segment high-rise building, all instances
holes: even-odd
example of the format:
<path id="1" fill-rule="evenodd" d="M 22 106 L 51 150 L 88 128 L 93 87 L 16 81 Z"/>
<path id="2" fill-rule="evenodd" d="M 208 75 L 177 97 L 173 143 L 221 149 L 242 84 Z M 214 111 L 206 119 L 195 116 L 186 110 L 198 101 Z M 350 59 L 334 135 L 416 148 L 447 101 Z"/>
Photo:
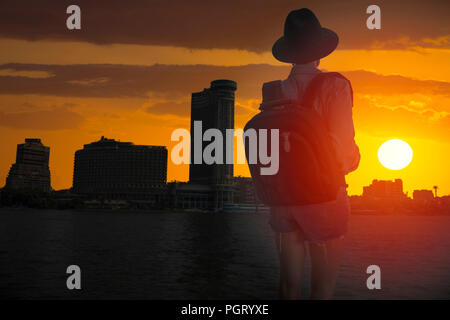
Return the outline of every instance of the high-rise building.
<path id="1" fill-rule="evenodd" d="M 237 83 L 230 80 L 215 80 L 211 82 L 210 88 L 205 88 L 204 91 L 192 93 L 191 104 L 191 161 L 189 173 L 189 184 L 208 185 L 211 191 L 212 205 L 212 210 L 220 210 L 224 203 L 228 203 L 233 201 L 233 164 L 226 164 L 227 154 L 233 152 L 233 145 L 227 151 L 227 146 L 225 142 L 226 133 L 226 129 L 234 129 L 234 112 L 235 92 L 237 88 Z M 203 160 L 203 153 L 206 146 L 212 142 L 203 142 L 203 139 L 196 140 L 195 138 L 199 138 L 199 123 L 201 127 L 200 136 L 208 129 L 219 129 L 223 138 L 222 144 L 223 152 L 223 163 L 206 164 Z M 196 158 L 200 159 L 201 163 L 197 163 Z"/>
<path id="2" fill-rule="evenodd" d="M 5 188 L 14 190 L 23 189 L 30 189 L 47 192 L 51 191 L 49 161 L 50 148 L 42 144 L 40 139 L 25 139 L 25 143 L 17 145 L 16 163 L 11 166 L 6 182 Z"/>
<path id="3" fill-rule="evenodd" d="M 206 88 L 200 92 L 192 93 L 191 108 L 191 161 L 189 175 L 189 181 L 193 183 L 206 184 L 228 184 L 232 183 L 233 173 L 233 164 L 225 164 L 226 153 L 234 150 L 227 150 L 225 142 L 226 133 L 226 129 L 234 129 L 234 112 L 235 92 L 237 88 L 236 82 L 229 80 L 216 80 L 211 82 L 210 88 Z M 194 141 L 194 123 L 201 120 L 201 125 L 202 133 L 211 128 L 220 130 L 224 138 L 223 149 L 223 160 L 224 164 L 213 164 L 209 165 L 204 163 L 198 164 L 194 163 L 194 153 L 200 151 L 202 157 L 204 147 L 211 142 Z"/>
<path id="4" fill-rule="evenodd" d="M 165 192 L 167 176 L 167 148 L 163 146 L 134 145 L 130 142 L 122 142 L 102 137 L 99 141 L 84 145 L 83 149 L 76 151 L 74 165 L 73 189 L 75 193 L 112 199 L 139 199 L 153 201 L 159 201 Z"/>

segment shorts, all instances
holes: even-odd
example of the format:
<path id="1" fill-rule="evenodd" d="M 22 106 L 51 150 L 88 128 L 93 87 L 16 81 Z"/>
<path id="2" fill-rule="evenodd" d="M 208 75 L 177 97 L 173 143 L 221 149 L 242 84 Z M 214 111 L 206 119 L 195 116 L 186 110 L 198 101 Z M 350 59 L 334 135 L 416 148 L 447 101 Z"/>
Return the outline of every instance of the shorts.
<path id="1" fill-rule="evenodd" d="M 348 223 L 350 212 L 350 206 L 346 190 L 345 188 L 341 188 L 338 192 L 336 200 L 328 202 L 316 204 L 295 206 L 285 206 L 271 207 L 270 218 L 269 222 L 273 230 L 280 233 L 285 233 L 297 231 L 301 233 L 306 241 L 325 241 L 344 236 L 347 232 L 348 228 Z"/>

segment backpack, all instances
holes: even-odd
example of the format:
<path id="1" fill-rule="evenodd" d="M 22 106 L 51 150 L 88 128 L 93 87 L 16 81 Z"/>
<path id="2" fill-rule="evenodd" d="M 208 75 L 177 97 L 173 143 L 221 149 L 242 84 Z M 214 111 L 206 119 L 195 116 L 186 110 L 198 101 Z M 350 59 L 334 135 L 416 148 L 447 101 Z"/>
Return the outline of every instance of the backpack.
<path id="1" fill-rule="evenodd" d="M 263 102 L 260 107 L 261 112 L 253 117 L 246 125 L 244 130 L 255 129 L 257 133 L 259 129 L 267 129 L 267 150 L 271 150 L 270 139 L 272 129 L 279 129 L 279 163 L 278 172 L 273 175 L 261 175 L 261 168 L 268 166 L 260 163 L 251 164 L 249 160 L 249 148 L 250 141 L 244 137 L 244 143 L 247 160 L 258 198 L 267 206 L 285 206 L 315 204 L 335 200 L 339 187 L 346 186 L 345 175 L 338 166 L 326 122 L 314 108 L 314 101 L 319 94 L 324 80 L 330 77 L 339 77 L 349 81 L 338 73 L 319 73 L 309 83 L 305 90 L 304 95 L 296 100 L 281 99 L 281 81 L 274 81 L 263 84 Z"/>

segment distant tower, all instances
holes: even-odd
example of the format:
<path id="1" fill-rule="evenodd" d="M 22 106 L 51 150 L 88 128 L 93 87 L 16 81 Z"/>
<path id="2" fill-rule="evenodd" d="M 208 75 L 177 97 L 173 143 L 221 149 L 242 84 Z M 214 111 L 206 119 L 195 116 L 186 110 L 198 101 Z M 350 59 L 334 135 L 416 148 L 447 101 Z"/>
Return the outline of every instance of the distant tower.
<path id="1" fill-rule="evenodd" d="M 16 190 L 24 189 L 42 191 L 47 192 L 51 191 L 49 164 L 49 160 L 50 148 L 42 144 L 40 139 L 25 139 L 25 143 L 17 145 L 16 163 L 11 166 L 6 182 L 5 188 Z"/>
<path id="2" fill-rule="evenodd" d="M 435 198 L 437 198 L 437 194 L 438 186 L 433 186 L 433 187 L 435 194 Z"/>
<path id="3" fill-rule="evenodd" d="M 233 164 L 194 164 L 194 152 L 196 144 L 194 140 L 194 121 L 202 121 L 202 132 L 211 128 L 215 128 L 221 131 L 224 138 L 224 153 L 223 151 L 224 163 L 226 158 L 225 137 L 226 129 L 234 129 L 234 114 L 235 92 L 237 88 L 237 83 L 230 80 L 216 80 L 211 82 L 211 87 L 200 92 L 192 93 L 191 108 L 191 161 L 189 175 L 189 182 L 201 184 L 231 184 L 233 176 Z M 202 153 L 204 148 L 210 142 L 202 142 L 201 149 Z"/>
<path id="4" fill-rule="evenodd" d="M 218 211 L 222 208 L 224 203 L 233 203 L 233 164 L 225 164 L 227 156 L 226 143 L 225 144 L 226 129 L 234 129 L 234 112 L 235 92 L 237 88 L 237 83 L 230 80 L 216 80 L 211 82 L 211 87 L 200 92 L 192 93 L 191 108 L 191 161 L 189 173 L 189 184 L 206 185 L 210 189 L 214 211 Z M 202 133 L 211 128 L 217 129 L 221 131 L 223 139 L 223 164 L 207 164 L 203 163 L 199 164 L 194 164 L 194 150 L 199 150 L 203 155 L 203 150 L 210 142 L 203 143 L 195 141 L 194 136 L 194 121 L 201 121 L 202 127 Z M 199 147 L 197 143 L 201 144 Z"/>

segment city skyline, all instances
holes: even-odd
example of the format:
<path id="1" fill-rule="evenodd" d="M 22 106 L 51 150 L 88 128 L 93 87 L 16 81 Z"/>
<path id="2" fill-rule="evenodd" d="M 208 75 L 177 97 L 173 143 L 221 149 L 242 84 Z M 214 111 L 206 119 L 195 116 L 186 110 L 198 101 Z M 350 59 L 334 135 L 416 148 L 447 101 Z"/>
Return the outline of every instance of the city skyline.
<path id="1" fill-rule="evenodd" d="M 323 0 L 245 0 L 211 1 L 103 0 L 91 1 L 18 0 L 0 2 L 0 228 L 0 300 L 154 300 L 163 318 L 204 317 L 255 317 L 288 318 L 303 311 L 293 300 L 349 300 L 450 299 L 450 167 L 450 0 L 407 1 Z M 289 300 L 289 308 L 281 307 Z"/>
<path id="2" fill-rule="evenodd" d="M 66 30 L 66 7 L 63 3 L 27 4 L 21 11 L 2 4 L 4 15 L 14 16 L 18 24 L 9 24 L 0 19 L 0 44 L 9 50 L 0 51 L 0 134 L 4 151 L 0 160 L 0 181 L 5 181 L 10 164 L 14 161 L 16 144 L 28 137 L 39 137 L 53 148 L 50 163 L 53 187 L 57 189 L 69 188 L 72 183 L 72 155 L 88 141 L 93 141 L 102 135 L 139 144 L 166 145 L 171 152 L 170 135 L 176 128 L 190 128 L 190 94 L 207 86 L 212 79 L 233 79 L 239 86 L 235 102 L 235 128 L 241 128 L 258 110 L 263 82 L 287 78 L 291 66 L 278 63 L 271 55 L 271 44 L 281 35 L 284 16 L 298 5 L 287 1 L 279 1 L 275 4 L 260 6 L 251 1 L 244 4 L 246 18 L 210 13 L 228 11 L 229 4 L 217 2 L 201 5 L 197 3 L 188 7 L 189 15 L 176 20 L 177 28 L 165 30 L 163 21 L 165 6 L 152 10 L 142 10 L 140 1 L 130 4 L 136 14 L 142 15 L 144 28 L 133 19 L 121 16 L 121 11 L 99 2 L 82 4 L 83 26 L 81 31 Z M 359 168 L 347 177 L 350 194 L 360 194 L 373 178 L 388 179 L 402 178 L 408 191 L 438 185 L 441 194 L 450 194 L 450 180 L 447 176 L 450 153 L 450 96 L 450 62 L 449 30 L 446 21 L 447 3 L 441 1 L 417 2 L 405 9 L 402 3 L 383 3 L 382 30 L 367 30 L 365 5 L 359 1 L 336 5 L 330 1 L 306 1 L 303 5 L 310 8 L 340 36 L 337 51 L 320 61 L 319 69 L 342 72 L 352 83 L 354 94 L 353 116 L 357 142 L 362 156 Z M 397 138 L 411 145 L 414 155 L 409 166 L 399 171 L 392 171 L 383 167 L 377 159 L 377 150 L 385 141 Z M 168 180 L 188 181 L 189 166 L 168 163 Z M 104 17 L 126 19 L 115 32 L 111 32 L 110 20 Z M 247 165 L 234 165 L 235 175 L 249 176 Z M 53 19 L 43 19 L 39 15 L 28 21 L 30 10 L 36 10 Z M 328 10 L 330 6 L 337 6 L 335 10 Z M 179 12 L 171 12 L 178 17 Z"/>
<path id="3" fill-rule="evenodd" d="M 380 187 L 387 188 L 388 192 L 393 192 L 398 195 L 399 193 L 404 194 L 405 197 L 412 199 L 414 198 L 413 194 L 417 192 L 420 198 L 422 196 L 428 197 L 428 192 L 431 192 L 434 198 L 450 196 L 450 194 L 438 194 L 439 187 L 438 185 L 434 185 L 429 188 L 425 186 L 417 189 L 404 191 L 404 182 L 401 178 L 397 178 L 385 180 L 373 178 L 369 184 L 363 187 L 363 192 L 360 194 L 348 194 L 351 196 L 363 196 L 367 193 L 371 192 L 370 188 L 380 189 Z M 84 145 L 84 148 L 98 144 L 104 141 L 124 145 L 127 147 L 140 147 L 161 148 L 165 149 L 167 154 L 166 146 L 144 145 L 136 145 L 132 142 L 121 142 L 120 140 L 108 139 L 103 136 L 98 140 Z M 40 138 L 25 138 L 25 143 L 38 143 L 42 145 Z M 165 183 L 194 182 L 194 184 L 199 181 L 181 181 L 164 179 Z M 50 189 L 57 191 L 59 190 L 72 189 L 74 184 L 69 188 L 61 189 L 52 189 L 50 178 L 48 178 Z M 237 175 L 233 175 L 233 178 L 238 180 L 242 178 L 250 178 Z M 17 151 L 19 147 L 26 144 L 17 144 Z M 76 152 L 74 154 L 74 163 L 75 165 Z M 166 153 L 166 163 L 169 163 Z M 2 188 L 6 188 L 6 179 L 5 184 Z M 51 147 L 44 146 L 45 148 L 50 149 Z M 83 150 L 82 148 L 78 152 Z M 163 174 L 166 174 L 165 170 Z M 74 175 L 74 181 L 75 179 L 75 173 Z M 51 170 L 49 174 L 51 175 Z"/>

